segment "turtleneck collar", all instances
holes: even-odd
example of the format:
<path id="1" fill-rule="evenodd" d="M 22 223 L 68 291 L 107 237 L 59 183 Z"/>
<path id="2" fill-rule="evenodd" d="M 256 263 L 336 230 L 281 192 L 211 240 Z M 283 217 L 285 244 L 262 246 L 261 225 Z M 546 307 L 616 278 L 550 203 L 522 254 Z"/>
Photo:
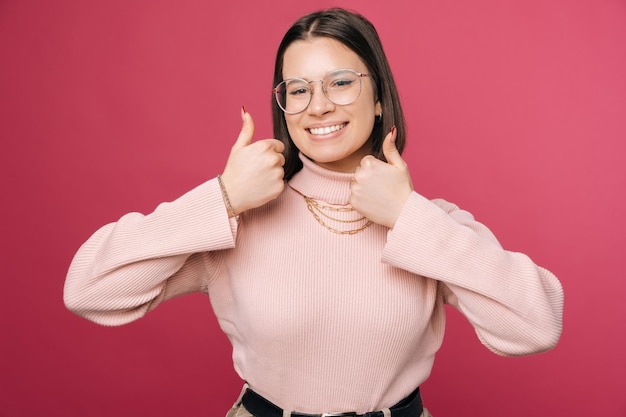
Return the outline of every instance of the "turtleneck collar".
<path id="1" fill-rule="evenodd" d="M 348 205 L 350 197 L 350 183 L 355 174 L 351 173 L 345 173 L 333 171 L 323 168 L 316 164 L 304 155 L 298 154 L 303 163 L 303 168 L 295 174 L 289 182 L 289 186 L 304 195 L 330 204 L 341 205 Z"/>

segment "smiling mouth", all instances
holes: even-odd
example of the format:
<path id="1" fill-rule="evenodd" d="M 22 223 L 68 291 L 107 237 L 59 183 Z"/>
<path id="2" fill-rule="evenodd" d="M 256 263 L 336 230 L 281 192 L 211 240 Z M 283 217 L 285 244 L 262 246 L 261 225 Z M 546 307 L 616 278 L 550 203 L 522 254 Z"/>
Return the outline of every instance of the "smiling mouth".
<path id="1" fill-rule="evenodd" d="M 336 125 L 317 128 L 313 128 L 307 129 L 310 134 L 315 135 L 326 135 L 335 132 L 344 128 L 345 127 L 347 123 L 346 123 Z"/>

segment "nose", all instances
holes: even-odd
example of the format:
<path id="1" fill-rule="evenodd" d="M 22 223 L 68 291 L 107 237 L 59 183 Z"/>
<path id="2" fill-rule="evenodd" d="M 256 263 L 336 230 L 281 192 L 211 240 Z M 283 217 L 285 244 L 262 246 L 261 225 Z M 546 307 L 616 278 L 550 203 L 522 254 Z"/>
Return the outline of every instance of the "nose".
<path id="1" fill-rule="evenodd" d="M 312 115 L 319 116 L 331 111 L 334 110 L 334 103 L 331 102 L 326 95 L 323 90 L 322 81 L 316 81 L 311 83 L 311 100 L 307 109 L 308 113 Z"/>

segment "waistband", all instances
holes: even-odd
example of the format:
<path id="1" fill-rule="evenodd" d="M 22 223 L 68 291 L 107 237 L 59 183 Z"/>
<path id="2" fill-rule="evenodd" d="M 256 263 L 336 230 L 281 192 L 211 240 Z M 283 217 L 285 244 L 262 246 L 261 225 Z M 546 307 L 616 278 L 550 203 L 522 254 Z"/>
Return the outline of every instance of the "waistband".
<path id="1" fill-rule="evenodd" d="M 420 417 L 423 410 L 421 395 L 418 387 L 417 389 L 395 405 L 388 409 L 358 414 L 354 412 L 338 412 L 332 413 L 310 414 L 300 413 L 295 411 L 288 414 L 292 417 L 389 417 Z M 249 388 L 247 388 L 242 396 L 241 401 L 244 407 L 252 414 L 256 417 L 284 417 L 283 410 Z"/>

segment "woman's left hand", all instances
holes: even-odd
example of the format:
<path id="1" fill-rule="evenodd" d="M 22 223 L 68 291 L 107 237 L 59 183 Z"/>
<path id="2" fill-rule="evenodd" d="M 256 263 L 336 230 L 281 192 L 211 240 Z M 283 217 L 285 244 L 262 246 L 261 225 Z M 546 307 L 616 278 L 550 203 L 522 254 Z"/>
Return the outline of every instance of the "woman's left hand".
<path id="1" fill-rule="evenodd" d="M 395 145 L 396 131 L 395 127 L 385 137 L 382 148 L 387 162 L 382 161 L 370 155 L 364 157 L 357 168 L 351 186 L 351 192 L 350 203 L 355 210 L 373 222 L 393 228 L 404 204 L 413 190 L 413 186 L 407 164 L 402 158 Z"/>

